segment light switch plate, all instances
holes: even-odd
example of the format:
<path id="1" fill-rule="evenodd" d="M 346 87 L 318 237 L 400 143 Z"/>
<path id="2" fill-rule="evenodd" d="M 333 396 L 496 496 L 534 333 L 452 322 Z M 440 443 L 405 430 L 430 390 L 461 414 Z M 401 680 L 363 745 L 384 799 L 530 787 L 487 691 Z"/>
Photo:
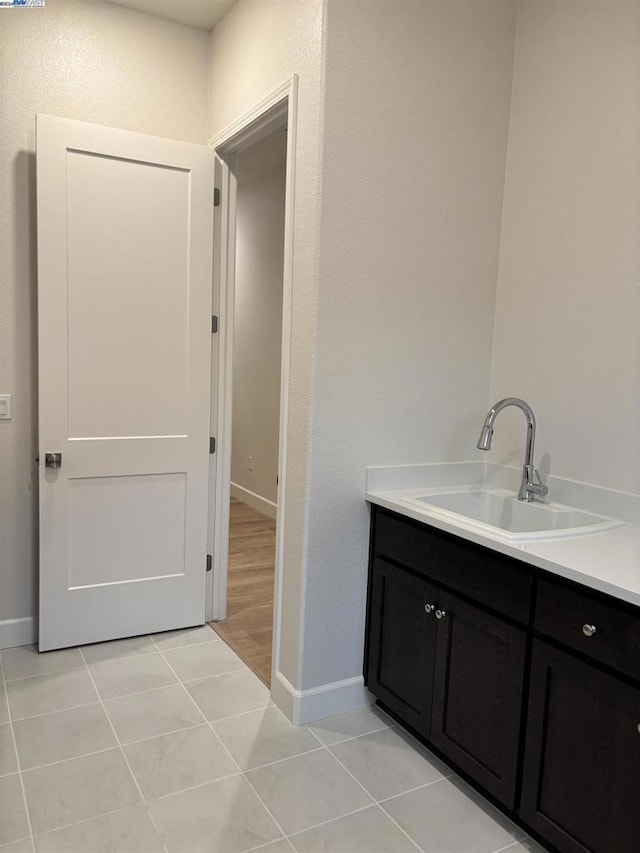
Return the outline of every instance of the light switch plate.
<path id="1" fill-rule="evenodd" d="M 8 394 L 0 394 L 0 419 L 11 419 L 12 415 L 12 395 Z"/>

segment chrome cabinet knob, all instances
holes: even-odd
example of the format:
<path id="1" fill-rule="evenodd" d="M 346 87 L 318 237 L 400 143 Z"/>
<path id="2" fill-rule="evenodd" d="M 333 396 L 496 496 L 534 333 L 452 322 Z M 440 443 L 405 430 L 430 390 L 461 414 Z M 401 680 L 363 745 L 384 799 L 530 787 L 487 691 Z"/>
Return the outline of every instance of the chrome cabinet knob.
<path id="1" fill-rule="evenodd" d="M 589 624 L 587 623 L 582 626 L 582 630 L 583 634 L 587 637 L 591 637 L 595 634 L 597 630 L 595 625 Z"/>
<path id="2" fill-rule="evenodd" d="M 424 608 L 426 613 L 430 613 L 435 609 L 435 605 L 431 604 L 425 604 Z"/>
<path id="3" fill-rule="evenodd" d="M 446 613 L 444 610 L 437 609 L 436 614 L 435 614 L 437 619 L 440 620 L 445 617 Z"/>

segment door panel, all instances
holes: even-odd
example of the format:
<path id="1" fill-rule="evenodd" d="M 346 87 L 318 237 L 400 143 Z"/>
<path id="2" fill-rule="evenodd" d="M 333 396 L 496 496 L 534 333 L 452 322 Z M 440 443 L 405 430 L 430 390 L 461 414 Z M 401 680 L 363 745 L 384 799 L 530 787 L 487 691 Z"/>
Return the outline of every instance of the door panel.
<path id="1" fill-rule="evenodd" d="M 526 638 L 523 631 L 444 591 L 440 596 L 440 615 L 437 642 L 431 739 L 434 744 L 507 806 L 513 808 L 514 804 L 521 722 Z"/>
<path id="2" fill-rule="evenodd" d="M 373 566 L 370 622 L 369 659 L 367 686 L 381 701 L 410 725 L 425 736 L 429 735 L 432 694 L 433 662 L 435 647 L 435 624 L 434 611 L 427 613 L 424 606 L 436 604 L 437 589 L 406 571 L 375 557 Z"/>
<path id="3" fill-rule="evenodd" d="M 636 853 L 640 833 L 640 691 L 540 641 L 534 641 L 521 812 L 522 818 L 564 853 Z"/>
<path id="4" fill-rule="evenodd" d="M 185 541 L 186 477 L 184 473 L 69 479 L 69 589 L 135 579 L 183 575 L 185 571 Z M 118 531 L 117 537 L 112 535 L 114 530 Z"/>
<path id="5" fill-rule="evenodd" d="M 187 434 L 187 398 L 189 310 L 189 217 L 191 172 L 183 170 L 72 151 L 67 154 L 67 209 L 69 245 L 67 277 L 69 368 L 69 434 L 70 438 L 177 435 Z"/>
<path id="6" fill-rule="evenodd" d="M 205 147 L 46 116 L 37 118 L 39 318 L 40 577 L 40 646 L 42 650 L 203 623 L 206 568 L 211 337 L 213 153 Z M 62 452 L 62 468 L 55 470 L 43 467 L 46 452 Z"/>

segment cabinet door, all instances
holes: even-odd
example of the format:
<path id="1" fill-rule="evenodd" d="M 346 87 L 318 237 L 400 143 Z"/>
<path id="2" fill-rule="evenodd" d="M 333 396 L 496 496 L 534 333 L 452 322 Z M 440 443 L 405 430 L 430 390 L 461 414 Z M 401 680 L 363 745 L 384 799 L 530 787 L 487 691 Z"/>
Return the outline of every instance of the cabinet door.
<path id="1" fill-rule="evenodd" d="M 482 785 L 485 789 L 510 808 L 514 807 L 522 709 L 526 637 L 523 631 L 450 594 L 441 593 L 437 620 L 438 628 L 431 735 L 432 743 Z"/>
<path id="2" fill-rule="evenodd" d="M 533 658 L 521 812 L 521 817 L 563 853 L 638 853 L 640 833 L 640 691 L 540 641 L 535 641 Z"/>
<path id="3" fill-rule="evenodd" d="M 437 590 L 431 585 L 415 577 L 409 572 L 376 557 L 374 561 L 371 582 L 369 623 L 370 627 L 367 681 L 368 688 L 406 723 L 425 736 L 429 735 L 436 629 L 435 610 Z"/>

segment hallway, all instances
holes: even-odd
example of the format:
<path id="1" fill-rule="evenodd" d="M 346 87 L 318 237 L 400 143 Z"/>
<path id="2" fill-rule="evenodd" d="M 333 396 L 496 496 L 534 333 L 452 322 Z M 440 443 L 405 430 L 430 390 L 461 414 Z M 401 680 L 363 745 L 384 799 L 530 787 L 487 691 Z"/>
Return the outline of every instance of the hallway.
<path id="1" fill-rule="evenodd" d="M 305 727 L 292 726 L 272 703 L 266 688 L 208 626 L 37 655 L 33 646 L 3 650 L 0 692 L 0 852 L 7 853 L 239 853 L 259 849 L 267 853 L 402 853 L 412 851 L 474 853 L 542 851 L 518 830 L 377 709 L 365 708 Z"/>
<path id="2" fill-rule="evenodd" d="M 228 615 L 224 622 L 210 623 L 214 629 L 266 685 L 270 687 L 271 673 L 275 556 L 275 521 L 239 500 L 232 498 L 230 509 L 230 531 L 228 585 Z"/>

